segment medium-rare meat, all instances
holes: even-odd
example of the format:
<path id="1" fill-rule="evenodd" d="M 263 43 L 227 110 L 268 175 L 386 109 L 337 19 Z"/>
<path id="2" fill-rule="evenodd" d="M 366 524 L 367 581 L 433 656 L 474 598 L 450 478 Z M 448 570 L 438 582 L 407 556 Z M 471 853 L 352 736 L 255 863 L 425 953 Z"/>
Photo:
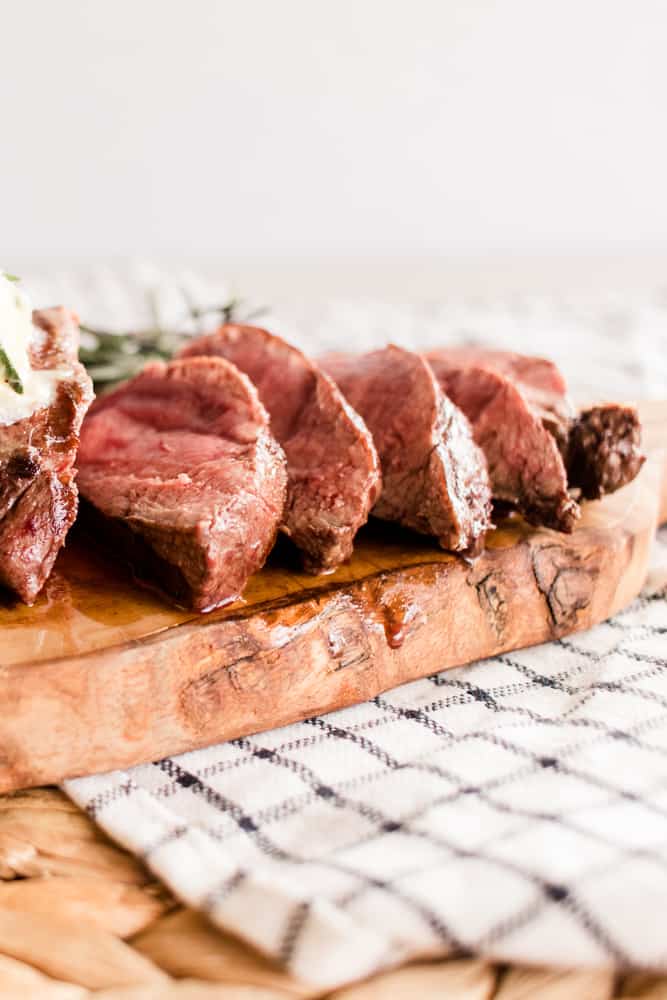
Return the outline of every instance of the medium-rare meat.
<path id="1" fill-rule="evenodd" d="M 288 492 L 283 528 L 302 552 L 305 568 L 313 572 L 331 571 L 351 555 L 354 536 L 365 521 L 380 491 L 379 463 L 369 430 L 349 405 L 330 378 L 300 351 L 276 336 L 256 327 L 227 324 L 216 332 L 196 339 L 182 351 L 181 356 L 214 355 L 225 357 L 249 376 L 270 416 L 272 431 L 287 456 Z"/>
<path id="2" fill-rule="evenodd" d="M 584 499 L 598 499 L 621 488 L 636 477 L 645 460 L 641 450 L 641 425 L 636 407 L 614 403 L 602 403 L 578 413 L 569 398 L 566 383 L 555 365 L 548 360 L 508 352 L 492 351 L 491 363 L 500 366 L 514 379 L 545 426 L 555 437 L 565 460 L 569 486 L 579 489 Z"/>
<path id="3" fill-rule="evenodd" d="M 463 411 L 471 422 L 475 439 L 487 458 L 494 498 L 516 508 L 531 522 L 566 532 L 572 531 L 580 512 L 578 505 L 569 495 L 565 465 L 556 440 L 545 427 L 539 415 L 534 412 L 525 396 L 512 379 L 495 367 L 483 365 L 479 358 L 466 357 L 457 350 L 441 349 L 428 352 L 427 358 L 443 390 Z"/>
<path id="4" fill-rule="evenodd" d="M 205 612 L 239 597 L 250 575 L 262 566 L 272 546 L 284 511 L 286 476 L 284 455 L 269 431 L 269 419 L 249 379 L 222 358 L 201 358 L 151 363 L 136 377 L 98 400 L 83 425 L 79 458 L 79 480 L 88 528 L 124 556 L 138 580 L 163 591 L 177 604 Z"/>
<path id="5" fill-rule="evenodd" d="M 564 458 L 569 486 L 578 488 L 585 499 L 597 499 L 622 487 L 635 478 L 645 460 L 641 452 L 641 427 L 636 407 L 612 403 L 603 403 L 578 413 L 570 400 L 564 378 L 554 363 L 544 358 L 522 355 L 514 352 L 474 347 L 447 348 L 448 358 L 464 364 L 478 364 L 495 369 L 512 380 L 525 397 L 532 411 L 554 437 Z"/>
<path id="6" fill-rule="evenodd" d="M 448 358 L 462 367 L 475 365 L 496 370 L 513 381 L 523 394 L 535 415 L 539 417 L 546 428 L 556 439 L 562 454 L 566 452 L 571 427 L 577 412 L 568 396 L 566 383 L 558 368 L 552 361 L 538 356 L 529 356 L 503 350 L 470 346 L 446 348 Z"/>
<path id="7" fill-rule="evenodd" d="M 320 361 L 351 404 L 361 415 L 371 431 L 382 465 L 383 489 L 373 512 L 379 518 L 399 522 L 422 533 L 435 536 L 444 548 L 460 552 L 477 550 L 490 524 L 491 496 L 485 459 L 474 442 L 468 421 L 440 389 L 429 367 L 421 356 L 394 346 L 361 355 L 330 355 Z"/>
<path id="8" fill-rule="evenodd" d="M 32 317 L 33 329 L 27 356 L 30 371 L 24 385 L 24 395 L 38 401 L 36 409 L 17 420 L 0 426 L 0 584 L 14 592 L 26 603 L 32 604 L 49 576 L 58 553 L 77 514 L 78 496 L 74 469 L 82 420 L 93 397 L 91 380 L 78 360 L 78 321 L 76 315 L 63 307 L 33 312 Z"/>

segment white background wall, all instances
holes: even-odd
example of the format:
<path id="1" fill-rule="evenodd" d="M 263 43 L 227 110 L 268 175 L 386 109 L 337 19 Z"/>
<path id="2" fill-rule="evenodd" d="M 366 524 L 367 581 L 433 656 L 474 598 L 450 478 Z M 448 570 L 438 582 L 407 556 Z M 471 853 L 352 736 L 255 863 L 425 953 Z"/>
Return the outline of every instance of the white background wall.
<path id="1" fill-rule="evenodd" d="M 667 4 L 662 0 L 181 0 L 0 0 L 0 261 L 30 256 L 191 255 L 417 255 L 499 253 L 624 252 L 667 249 Z"/>

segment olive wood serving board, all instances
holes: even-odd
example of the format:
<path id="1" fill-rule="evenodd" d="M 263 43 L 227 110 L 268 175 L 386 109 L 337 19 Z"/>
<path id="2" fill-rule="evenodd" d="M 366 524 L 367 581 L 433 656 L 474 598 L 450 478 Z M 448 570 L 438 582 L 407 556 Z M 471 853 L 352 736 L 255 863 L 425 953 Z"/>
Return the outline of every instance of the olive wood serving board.
<path id="1" fill-rule="evenodd" d="M 377 521 L 361 532 L 351 561 L 330 576 L 312 577 L 301 574 L 287 542 L 278 545 L 267 566 L 251 580 L 241 601 L 205 616 L 172 609 L 157 596 L 135 586 L 122 570 L 75 536 L 58 559 L 54 573 L 35 607 L 0 605 L 0 792 L 143 762 L 280 725 L 365 700 L 388 688 L 436 671 L 588 628 L 626 606 L 642 588 L 656 525 L 667 518 L 667 401 L 642 405 L 648 462 L 635 482 L 603 501 L 585 504 L 581 523 L 570 537 L 528 526 L 518 517 L 505 519 L 489 537 L 487 549 L 472 565 L 441 551 L 428 540 Z"/>

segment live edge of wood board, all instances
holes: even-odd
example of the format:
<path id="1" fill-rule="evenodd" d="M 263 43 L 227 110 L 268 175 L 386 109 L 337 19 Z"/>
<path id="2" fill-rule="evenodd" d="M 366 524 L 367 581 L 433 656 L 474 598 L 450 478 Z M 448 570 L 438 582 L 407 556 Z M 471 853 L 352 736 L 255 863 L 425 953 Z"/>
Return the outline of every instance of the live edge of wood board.
<path id="1" fill-rule="evenodd" d="M 332 575 L 318 578 L 300 575 L 285 543 L 250 583 L 241 602 L 203 617 L 169 608 L 159 597 L 138 588 L 115 566 L 75 538 L 61 556 L 43 594 L 34 607 L 0 605 L 0 792 L 140 763 L 277 726 L 365 700 L 388 688 L 433 672 L 585 629 L 627 606 L 643 585 L 656 526 L 667 517 L 667 401 L 641 405 L 647 463 L 636 481 L 604 501 L 586 504 L 580 525 L 570 537 L 528 526 L 518 517 L 506 520 L 490 535 L 486 552 L 472 565 L 442 552 L 428 540 L 377 522 L 360 533 L 352 561 Z"/>

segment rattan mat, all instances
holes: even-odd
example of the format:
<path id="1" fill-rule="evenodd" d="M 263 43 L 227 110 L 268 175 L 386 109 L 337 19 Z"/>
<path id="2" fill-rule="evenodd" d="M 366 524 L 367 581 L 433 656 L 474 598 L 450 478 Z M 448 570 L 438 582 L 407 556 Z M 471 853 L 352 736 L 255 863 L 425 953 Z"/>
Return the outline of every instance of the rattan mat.
<path id="1" fill-rule="evenodd" d="M 0 797 L 0 997 L 42 1000 L 79 1000 L 90 997 L 121 1000 L 279 1000 L 324 996 L 290 977 L 243 944 L 213 928 L 202 916 L 178 903 L 136 859 L 112 843 L 57 789 L 45 788 Z M 347 1000 L 436 1000 L 517 1000 L 535 997 L 546 1000 L 605 1000 L 614 997 L 667 999 L 667 979 L 637 973 L 619 977 L 607 971 L 570 971 L 504 967 L 468 958 L 412 964 L 326 995 Z"/>

